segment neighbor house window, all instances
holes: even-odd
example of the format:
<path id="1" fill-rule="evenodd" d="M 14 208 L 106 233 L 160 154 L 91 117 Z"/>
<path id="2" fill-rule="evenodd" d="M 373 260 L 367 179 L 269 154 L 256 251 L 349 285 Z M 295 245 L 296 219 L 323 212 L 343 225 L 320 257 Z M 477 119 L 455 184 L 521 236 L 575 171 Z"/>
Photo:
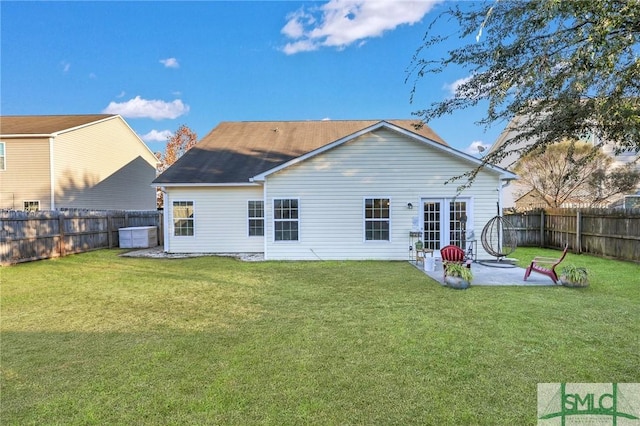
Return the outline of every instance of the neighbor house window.
<path id="1" fill-rule="evenodd" d="M 40 209 L 40 202 L 38 201 L 24 201 L 23 204 L 23 210 L 26 211 L 39 211 Z"/>
<path id="2" fill-rule="evenodd" d="M 248 201 L 248 222 L 249 236 L 264 236 L 264 201 Z"/>
<path id="3" fill-rule="evenodd" d="M 299 203 L 297 199 L 274 199 L 274 237 L 275 241 L 297 241 L 299 236 L 298 234 L 299 224 Z"/>
<path id="4" fill-rule="evenodd" d="M 0 171 L 2 171 L 6 170 L 6 161 L 5 148 L 5 144 L 4 142 L 0 142 Z"/>
<path id="5" fill-rule="evenodd" d="M 192 201 L 173 201 L 173 214 L 174 236 L 194 236 L 194 205 Z"/>
<path id="6" fill-rule="evenodd" d="M 370 241 L 389 241 L 390 237 L 389 228 L 390 230 L 390 206 L 389 208 L 390 202 L 389 198 L 367 198 L 365 201 L 364 217 L 365 235 L 365 240 Z"/>

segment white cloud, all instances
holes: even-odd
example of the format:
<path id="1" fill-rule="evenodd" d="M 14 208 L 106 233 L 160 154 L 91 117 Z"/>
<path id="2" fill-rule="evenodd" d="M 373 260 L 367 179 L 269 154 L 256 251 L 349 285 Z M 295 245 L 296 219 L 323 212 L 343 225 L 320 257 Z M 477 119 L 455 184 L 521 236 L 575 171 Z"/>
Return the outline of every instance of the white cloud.
<path id="1" fill-rule="evenodd" d="M 471 80 L 472 76 L 468 76 L 454 81 L 453 83 L 448 84 L 444 84 L 443 88 L 448 92 L 451 97 L 461 97 L 461 86 L 467 83 Z"/>
<path id="2" fill-rule="evenodd" d="M 444 84 L 443 89 L 447 91 L 450 97 L 461 99 L 479 99 L 486 96 L 497 87 L 495 81 L 487 80 L 487 76 L 479 76 L 478 80 L 472 81 L 475 76 L 473 74 L 454 81 L 453 83 Z M 485 79 L 484 83 L 480 82 Z"/>
<path id="3" fill-rule="evenodd" d="M 178 68 L 180 67 L 179 63 L 177 59 L 172 57 L 172 58 L 161 59 L 159 62 L 163 64 L 166 68 Z"/>
<path id="4" fill-rule="evenodd" d="M 141 136 L 141 139 L 146 142 L 165 142 L 174 134 L 169 130 L 163 130 L 159 131 L 154 129 L 149 132 Z"/>
<path id="5" fill-rule="evenodd" d="M 356 42 L 360 45 L 370 38 L 379 37 L 385 32 L 404 24 L 412 25 L 420 21 L 440 0 L 399 1 L 393 0 L 332 0 L 319 7 L 303 8 L 288 15 L 286 25 L 282 28 L 281 33 L 291 40 L 282 50 L 288 55 L 306 51 L 312 51 L 324 47 L 333 47 L 342 49 Z"/>
<path id="6" fill-rule="evenodd" d="M 466 148 L 464 150 L 465 153 L 476 156 L 482 156 L 482 153 L 488 149 L 489 149 L 490 145 L 483 142 L 479 140 L 475 140 Z"/>
<path id="7" fill-rule="evenodd" d="M 120 103 L 112 101 L 102 112 L 108 114 L 118 114 L 126 118 L 150 118 L 155 120 L 170 119 L 174 119 L 189 112 L 190 107 L 178 99 L 171 102 L 167 102 L 160 100 L 150 100 L 142 99 L 139 95 L 134 98 Z"/>
<path id="8" fill-rule="evenodd" d="M 65 61 L 61 61 L 60 65 L 61 65 L 63 73 L 67 73 L 70 71 L 71 65 L 69 62 Z"/>

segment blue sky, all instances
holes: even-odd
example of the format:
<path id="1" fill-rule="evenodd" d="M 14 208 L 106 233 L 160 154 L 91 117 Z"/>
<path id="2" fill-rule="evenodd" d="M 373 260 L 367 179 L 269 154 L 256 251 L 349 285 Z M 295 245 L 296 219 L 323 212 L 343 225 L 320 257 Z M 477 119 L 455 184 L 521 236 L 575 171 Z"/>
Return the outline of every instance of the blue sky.
<path id="1" fill-rule="evenodd" d="M 447 5 L 437 1 L 357 1 L 334 0 L 322 2 L 275 1 L 123 2 L 1 2 L 0 113 L 6 115 L 120 113 L 153 151 L 163 151 L 167 136 L 184 123 L 202 138 L 221 121 L 355 119 L 385 119 L 412 118 L 412 113 L 435 101 L 451 96 L 455 84 L 469 75 L 459 68 L 419 79 L 415 100 L 410 102 L 413 77 L 406 81 L 412 58 L 434 16 Z M 462 111 L 428 124 L 453 147 L 476 154 L 475 144 L 491 145 L 500 133 L 502 124 L 487 130 L 474 124 L 483 114 L 482 108 Z"/>

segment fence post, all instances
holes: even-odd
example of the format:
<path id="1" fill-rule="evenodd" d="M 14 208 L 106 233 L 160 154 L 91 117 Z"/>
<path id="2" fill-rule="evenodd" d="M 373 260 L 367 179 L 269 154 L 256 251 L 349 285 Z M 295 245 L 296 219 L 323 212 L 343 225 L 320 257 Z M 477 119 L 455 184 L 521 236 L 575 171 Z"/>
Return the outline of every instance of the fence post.
<path id="1" fill-rule="evenodd" d="M 108 213 L 107 216 L 107 224 L 108 240 L 108 244 L 109 248 L 113 248 L 113 232 L 112 227 L 113 225 L 112 214 Z"/>
<path id="2" fill-rule="evenodd" d="M 576 253 L 581 253 L 581 212 L 579 209 L 576 213 L 576 243 L 575 241 L 576 246 L 574 249 L 575 254 Z"/>
<path id="3" fill-rule="evenodd" d="M 65 216 L 62 212 L 58 212 L 59 239 L 59 256 L 63 258 L 66 254 L 65 234 L 64 229 Z"/>
<path id="4" fill-rule="evenodd" d="M 544 241 L 544 225 L 545 217 L 544 210 L 541 210 L 540 215 L 540 247 L 544 247 L 545 246 Z"/>

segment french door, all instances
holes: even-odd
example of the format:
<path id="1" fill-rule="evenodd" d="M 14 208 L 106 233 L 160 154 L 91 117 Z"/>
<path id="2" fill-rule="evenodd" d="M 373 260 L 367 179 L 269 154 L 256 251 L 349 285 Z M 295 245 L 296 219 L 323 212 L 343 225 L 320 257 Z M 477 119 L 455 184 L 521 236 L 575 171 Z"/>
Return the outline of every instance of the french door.
<path id="1" fill-rule="evenodd" d="M 471 203 L 469 198 L 424 198 L 421 203 L 422 232 L 424 247 L 431 249 L 437 252 L 440 248 L 450 244 L 456 245 L 466 250 L 467 230 L 467 224 L 472 223 L 471 216 Z"/>

